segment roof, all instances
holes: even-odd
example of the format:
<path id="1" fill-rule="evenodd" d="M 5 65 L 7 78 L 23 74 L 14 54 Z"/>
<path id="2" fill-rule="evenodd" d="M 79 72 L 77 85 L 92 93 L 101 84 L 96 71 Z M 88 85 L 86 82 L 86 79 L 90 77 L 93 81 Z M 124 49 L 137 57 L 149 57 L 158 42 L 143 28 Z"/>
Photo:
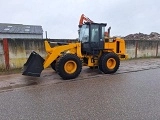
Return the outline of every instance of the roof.
<path id="1" fill-rule="evenodd" d="M 43 31 L 42 26 L 34 25 L 28 25 L 18 24 L 14 24 L 0 23 L 0 33 L 9 34 L 7 33 L 14 34 L 43 34 Z"/>

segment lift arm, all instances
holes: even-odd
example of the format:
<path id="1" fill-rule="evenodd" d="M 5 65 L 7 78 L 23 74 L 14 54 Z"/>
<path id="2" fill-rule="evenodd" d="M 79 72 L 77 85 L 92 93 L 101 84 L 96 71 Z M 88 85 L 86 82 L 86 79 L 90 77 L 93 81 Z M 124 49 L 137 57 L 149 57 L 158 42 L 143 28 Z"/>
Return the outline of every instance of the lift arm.
<path id="1" fill-rule="evenodd" d="M 77 51 L 80 51 L 80 47 L 79 44 L 81 43 L 71 43 L 67 45 L 57 46 L 56 46 L 52 48 L 50 46 L 48 42 L 49 41 L 45 41 L 45 47 L 46 51 L 48 54 L 44 62 L 43 67 L 46 68 L 55 60 L 59 57 L 57 56 L 60 56 L 62 52 L 64 52 L 70 50 L 70 51 L 74 49 L 75 49 L 75 53 L 79 54 L 78 53 Z"/>

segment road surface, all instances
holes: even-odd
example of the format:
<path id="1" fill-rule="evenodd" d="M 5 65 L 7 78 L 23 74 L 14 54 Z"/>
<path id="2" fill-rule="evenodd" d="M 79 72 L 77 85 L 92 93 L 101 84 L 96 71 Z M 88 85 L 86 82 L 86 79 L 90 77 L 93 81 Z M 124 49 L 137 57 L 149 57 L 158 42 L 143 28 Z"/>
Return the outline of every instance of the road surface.
<path id="1" fill-rule="evenodd" d="M 0 92 L 13 89 L 27 86 L 36 85 L 44 85 L 49 84 L 66 82 L 67 81 L 63 81 L 60 77 L 55 71 L 50 68 L 51 69 L 46 69 L 43 71 L 42 72 L 41 77 L 37 78 L 34 77 L 24 76 L 20 74 L 2 75 L 0 75 Z M 160 59 L 158 58 L 149 58 L 147 59 L 135 59 L 131 60 L 121 61 L 120 67 L 119 70 L 114 74 L 120 74 L 132 72 L 136 72 L 146 70 L 155 69 L 160 68 Z M 83 69 L 80 75 L 75 79 L 73 80 L 82 80 L 87 79 L 92 77 L 92 78 L 103 75 L 96 69 L 94 69 L 92 70 L 87 67 L 83 67 Z"/>
<path id="2" fill-rule="evenodd" d="M 0 120 L 56 120 L 112 120 L 156 120 L 160 119 L 160 68 L 156 68 L 158 69 L 153 69 L 136 72 L 131 72 L 119 74 L 111 75 L 98 75 L 94 77 L 89 77 L 86 79 L 80 79 L 76 81 L 69 81 L 43 85 L 38 85 L 26 87 L 15 89 L 11 91 L 0 92 Z"/>

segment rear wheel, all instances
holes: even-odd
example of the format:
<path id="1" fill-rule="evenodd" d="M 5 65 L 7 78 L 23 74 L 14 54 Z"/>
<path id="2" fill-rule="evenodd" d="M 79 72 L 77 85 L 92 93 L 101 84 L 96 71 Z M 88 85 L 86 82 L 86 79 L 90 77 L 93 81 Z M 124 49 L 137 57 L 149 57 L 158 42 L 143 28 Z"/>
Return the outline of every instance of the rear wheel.
<path id="1" fill-rule="evenodd" d="M 82 61 L 74 54 L 64 54 L 66 55 L 62 55 L 58 60 L 56 63 L 56 70 L 59 75 L 65 80 L 72 79 L 76 78 L 80 73 L 82 68 Z"/>
<path id="2" fill-rule="evenodd" d="M 99 63 L 99 67 L 102 72 L 106 74 L 108 74 L 115 73 L 118 69 L 120 64 L 120 60 L 118 56 L 114 53 L 109 53 L 102 55 L 101 60 Z"/>
<path id="3" fill-rule="evenodd" d="M 108 53 L 104 53 L 99 59 L 98 62 L 98 66 L 99 70 L 103 72 L 102 69 L 102 57 L 106 54 Z"/>

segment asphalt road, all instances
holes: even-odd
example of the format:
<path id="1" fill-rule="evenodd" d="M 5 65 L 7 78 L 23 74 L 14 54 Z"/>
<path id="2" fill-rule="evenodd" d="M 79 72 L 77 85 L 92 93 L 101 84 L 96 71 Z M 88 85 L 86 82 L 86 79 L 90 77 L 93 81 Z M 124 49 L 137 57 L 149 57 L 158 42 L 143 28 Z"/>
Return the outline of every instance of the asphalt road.
<path id="1" fill-rule="evenodd" d="M 110 75 L 104 75 L 96 76 L 91 78 L 65 82 L 55 84 L 39 85 L 32 86 L 20 88 L 16 89 L 12 91 L 0 92 L 0 120 L 21 120 L 19 119 L 28 120 L 159 120 L 160 118 L 160 68 L 156 69 L 147 70 L 136 72 L 132 72 L 120 74 Z"/>
<path id="2" fill-rule="evenodd" d="M 41 76 L 42 77 L 34 77 L 24 76 L 20 74 L 22 73 L 17 74 L 1 75 L 0 76 L 0 92 L 11 90 L 17 88 L 26 87 L 24 86 L 38 85 L 42 85 L 51 84 L 55 83 L 56 84 L 64 82 L 67 82 L 63 80 L 62 80 L 60 76 L 53 70 L 50 68 L 46 68 L 48 69 L 43 70 Z M 133 72 L 137 72 L 145 70 L 155 69 L 160 68 L 160 59 L 158 58 L 149 58 L 145 59 L 136 59 L 121 61 L 120 67 L 116 73 L 114 74 L 121 74 Z M 103 76 L 103 74 L 97 69 L 90 69 L 87 67 L 83 67 L 81 74 L 75 79 L 73 80 L 82 80 L 90 78 L 90 79 L 98 76 Z M 73 81 L 72 79 L 71 81 Z"/>

